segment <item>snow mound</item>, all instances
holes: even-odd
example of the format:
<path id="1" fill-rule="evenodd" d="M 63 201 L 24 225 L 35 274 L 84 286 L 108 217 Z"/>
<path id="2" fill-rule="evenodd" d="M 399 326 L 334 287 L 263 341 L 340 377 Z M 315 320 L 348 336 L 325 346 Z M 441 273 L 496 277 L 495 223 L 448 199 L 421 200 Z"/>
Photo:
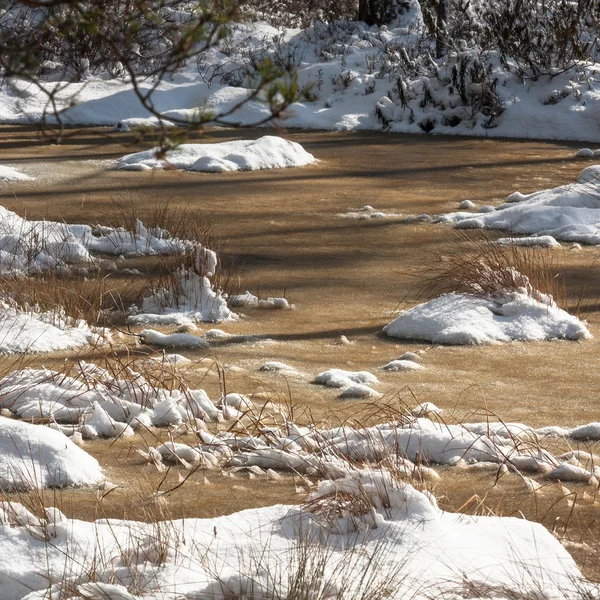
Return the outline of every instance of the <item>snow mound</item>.
<path id="1" fill-rule="evenodd" d="M 104 479 L 98 462 L 61 433 L 40 425 L 34 425 L 0 416 L 0 488 L 11 491 L 45 487 L 81 486 L 99 483 Z"/>
<path id="2" fill-rule="evenodd" d="M 99 342 L 101 338 L 92 332 L 84 320 L 75 321 L 59 313 L 46 313 L 31 311 L 25 312 L 0 300 L 0 354 L 42 353 L 72 349 Z"/>
<path id="3" fill-rule="evenodd" d="M 474 209 L 476 208 L 476 204 L 472 201 L 467 199 L 468 200 L 461 201 L 459 204 L 459 209 L 466 210 Z"/>
<path id="4" fill-rule="evenodd" d="M 577 440 L 588 441 L 586 440 L 595 441 L 600 440 L 600 422 L 594 422 L 574 428 L 570 431 L 568 435 L 573 439 Z"/>
<path id="5" fill-rule="evenodd" d="M 366 385 L 362 384 L 354 384 L 346 387 L 340 395 L 339 398 L 344 399 L 348 399 L 355 398 L 359 399 L 364 398 L 376 398 L 381 396 L 381 394 L 372 388 Z"/>
<path id="6" fill-rule="evenodd" d="M 411 371 L 420 370 L 424 369 L 424 366 L 412 360 L 402 359 L 401 359 L 391 361 L 382 367 L 387 371 Z"/>
<path id="7" fill-rule="evenodd" d="M 256 140 L 243 140 L 210 144 L 183 144 L 167 152 L 165 159 L 156 158 L 156 149 L 130 154 L 116 161 L 114 168 L 120 170 L 137 170 L 160 169 L 171 167 L 187 171 L 216 172 L 269 169 L 306 166 L 315 162 L 315 158 L 303 149 L 301 145 L 276 136 L 264 136 Z"/>
<path id="8" fill-rule="evenodd" d="M 251 293 L 250 291 L 245 291 L 244 293 L 230 296 L 229 301 L 230 306 L 235 307 L 259 307 L 259 298 Z"/>
<path id="9" fill-rule="evenodd" d="M 383 331 L 390 336 L 405 339 L 416 339 L 445 344 L 479 344 L 518 341 L 560 339 L 579 340 L 591 338 L 591 334 L 580 320 L 557 307 L 550 297 L 540 294 L 537 299 L 524 291 L 514 291 L 487 297 L 482 297 L 470 294 L 449 293 L 408 310 L 384 327 Z"/>
<path id="10" fill-rule="evenodd" d="M 191 334 L 182 333 L 164 334 L 155 330 L 147 329 L 142 331 L 139 335 L 141 342 L 145 344 L 166 348 L 208 348 L 210 345 L 206 340 L 198 336 Z"/>
<path id="11" fill-rule="evenodd" d="M 293 373 L 298 371 L 294 368 L 282 362 L 276 361 L 269 361 L 264 363 L 260 366 L 259 371 L 264 372 L 276 372 Z"/>
<path id="12" fill-rule="evenodd" d="M 499 206 L 494 212 L 474 215 L 467 213 L 450 213 L 439 218 L 440 222 L 452 222 L 459 228 L 480 228 L 505 230 L 518 234 L 527 234 L 537 236 L 550 236 L 556 240 L 596 245 L 600 244 L 600 165 L 594 165 L 583 170 L 575 183 L 539 191 L 526 195 L 518 193 L 511 194 L 505 204 Z"/>
<path id="13" fill-rule="evenodd" d="M 269 297 L 265 300 L 259 299 L 258 303 L 258 307 L 264 309 L 290 309 L 294 308 L 294 305 L 289 303 L 287 299 L 283 297 Z"/>
<path id="14" fill-rule="evenodd" d="M 547 474 L 546 477 L 553 480 L 557 480 L 563 482 L 569 482 L 589 484 L 592 483 L 597 484 L 597 480 L 591 472 L 577 465 L 566 463 L 561 464 Z"/>
<path id="15" fill-rule="evenodd" d="M 328 387 L 339 388 L 349 387 L 354 384 L 374 384 L 378 383 L 378 379 L 373 375 L 366 371 L 362 371 L 354 372 L 341 369 L 331 369 L 317 375 L 312 382 L 315 384 L 320 384 Z"/>
<path id="16" fill-rule="evenodd" d="M 14 168 L 2 165 L 0 165 L 0 182 L 26 181 L 33 180 L 34 178 L 27 175 Z"/>
<path id="17" fill-rule="evenodd" d="M 503 246 L 537 247 L 548 248 L 561 248 L 561 245 L 554 237 L 547 235 L 542 236 L 524 237 L 500 238 L 494 243 Z"/>

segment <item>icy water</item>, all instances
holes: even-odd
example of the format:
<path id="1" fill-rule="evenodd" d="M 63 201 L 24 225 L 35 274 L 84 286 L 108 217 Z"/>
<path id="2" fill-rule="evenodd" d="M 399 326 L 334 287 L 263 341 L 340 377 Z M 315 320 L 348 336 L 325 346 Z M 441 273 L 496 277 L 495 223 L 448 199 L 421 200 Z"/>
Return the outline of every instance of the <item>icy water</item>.
<path id="1" fill-rule="evenodd" d="M 226 390 L 273 399 L 292 407 L 298 417 L 326 422 L 366 423 L 380 420 L 390 411 L 428 401 L 449 412 L 449 418 L 479 420 L 485 413 L 534 426 L 557 425 L 567 427 L 600 420 L 598 338 L 600 334 L 598 248 L 554 251 L 566 279 L 566 309 L 582 301 L 593 340 L 580 343 L 564 342 L 529 343 L 479 347 L 446 347 L 398 341 L 379 335 L 398 309 L 415 302 L 422 277 L 465 243 L 449 225 L 399 222 L 402 216 L 453 212 L 465 198 L 482 205 L 498 205 L 513 191 L 529 192 L 570 182 L 591 162 L 575 158 L 579 144 L 535 141 L 496 140 L 361 133 L 285 132 L 285 137 L 300 143 L 320 161 L 303 169 L 215 174 L 168 172 L 139 173 L 106 171 L 112 160 L 140 148 L 126 145 L 132 140 L 96 129 L 79 132 L 58 146 L 36 141 L 37 133 L 23 128 L 1 127 L 0 164 L 16 167 L 38 179 L 34 182 L 0 186 L 0 204 L 29 217 L 92 223 L 109 223 L 122 205 L 144 207 L 169 201 L 171 208 L 190 207 L 209 223 L 225 266 L 233 265 L 241 287 L 263 297 L 284 295 L 296 308 L 287 311 L 244 309 L 245 319 L 217 326 L 232 334 L 255 334 L 265 338 L 254 342 L 224 341 L 205 351 L 181 351 L 193 361 L 186 375 L 217 398 L 224 384 L 214 365 L 224 365 Z M 528 496 L 516 475 L 495 485 L 494 473 L 443 476 L 435 491 L 445 507 L 472 511 L 485 496 L 495 511 L 537 518 L 551 529 L 571 520 L 569 505 L 553 507 L 554 491 L 540 505 Z M 210 516 L 277 502 L 296 502 L 303 490 L 291 478 L 275 483 L 208 475 L 207 492 L 198 495 L 196 487 L 184 487 L 164 510 L 172 516 Z M 106 514 L 142 518 L 134 491 L 145 481 L 154 490 L 163 477 L 146 466 L 127 440 L 110 446 L 110 442 L 91 442 L 87 449 L 98 457 L 114 482 L 124 487 L 106 496 Z M 332 367 L 376 373 L 383 399 L 375 401 L 340 400 L 339 391 L 309 384 L 315 374 Z M 598 536 L 598 504 L 589 503 L 591 490 L 576 487 L 580 508 L 569 524 L 585 543 Z M 424 370 L 389 374 L 380 368 L 406 351 L 422 351 Z M 93 517 L 95 494 L 62 492 L 63 501 L 74 515 Z M 338 216 L 366 205 L 395 217 L 364 220 Z M 265 131 L 211 131 L 207 139 L 217 141 L 265 135 Z M 297 376 L 259 372 L 264 361 L 282 361 L 298 370 Z M 584 546 L 570 550 L 589 573 L 599 575 Z M 136 437 L 133 443 L 141 449 L 156 442 L 153 435 Z M 173 470 L 164 486 L 177 486 L 180 475 Z M 38 357 L 29 363 L 52 365 L 54 357 Z M 235 501 L 226 491 L 236 487 Z"/>

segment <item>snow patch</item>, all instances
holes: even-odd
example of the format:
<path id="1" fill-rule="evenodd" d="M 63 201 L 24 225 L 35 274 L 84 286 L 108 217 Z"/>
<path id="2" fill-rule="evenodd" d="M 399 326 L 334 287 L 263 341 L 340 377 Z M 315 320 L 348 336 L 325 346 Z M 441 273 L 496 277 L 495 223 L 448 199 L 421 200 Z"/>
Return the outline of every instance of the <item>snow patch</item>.
<path id="1" fill-rule="evenodd" d="M 114 168 L 118 170 L 142 170 L 172 168 L 200 172 L 217 172 L 270 169 L 305 166 L 315 162 L 314 156 L 304 150 L 300 144 L 275 136 L 265 136 L 255 140 L 245 140 L 206 144 L 183 144 L 167 151 L 165 158 L 157 158 L 157 148 L 128 155 L 116 161 Z"/>
<path id="2" fill-rule="evenodd" d="M 14 168 L 2 165 L 0 165 L 0 182 L 28 181 L 35 179 L 29 176 Z"/>
<path id="3" fill-rule="evenodd" d="M 128 322 L 132 324 L 186 324 L 190 322 L 219 322 L 229 320 L 235 320 L 239 317 L 229 309 L 226 301 L 218 290 L 214 289 L 208 277 L 200 275 L 193 269 L 187 269 L 182 266 L 175 274 L 173 283 L 168 287 L 158 289 L 152 294 L 143 299 L 140 313 L 128 317 Z"/>

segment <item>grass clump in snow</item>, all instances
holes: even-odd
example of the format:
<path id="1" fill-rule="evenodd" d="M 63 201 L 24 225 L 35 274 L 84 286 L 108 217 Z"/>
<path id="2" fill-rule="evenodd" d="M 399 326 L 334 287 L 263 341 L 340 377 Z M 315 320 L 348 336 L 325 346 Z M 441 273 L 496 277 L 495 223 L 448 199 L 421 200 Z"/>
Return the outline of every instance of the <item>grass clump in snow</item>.
<path id="1" fill-rule="evenodd" d="M 546 249 L 523 247 L 511 245 L 505 247 L 494 244 L 489 238 L 475 239 L 460 234 L 458 248 L 451 253 L 441 257 L 440 263 L 423 276 L 423 281 L 417 288 L 419 297 L 431 297 L 440 293 L 456 292 L 488 297 L 496 295 L 526 290 L 529 295 L 537 298 L 541 294 L 549 295 L 559 304 L 567 304 L 567 291 L 564 277 L 556 253 Z"/>

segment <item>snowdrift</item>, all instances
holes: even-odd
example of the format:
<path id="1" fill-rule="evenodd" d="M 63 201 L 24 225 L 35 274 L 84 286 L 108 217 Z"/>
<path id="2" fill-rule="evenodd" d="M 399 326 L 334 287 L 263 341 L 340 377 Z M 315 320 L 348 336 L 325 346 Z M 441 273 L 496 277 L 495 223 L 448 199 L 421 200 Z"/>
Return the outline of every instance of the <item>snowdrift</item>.
<path id="1" fill-rule="evenodd" d="M 155 169 L 173 168 L 187 171 L 206 172 L 218 172 L 301 167 L 315 162 L 315 158 L 303 149 L 301 145 L 275 136 L 265 136 L 256 140 L 245 140 L 208 144 L 183 144 L 167 152 L 165 158 L 156 158 L 157 149 L 130 154 L 116 161 L 113 168 L 118 170 L 145 171 Z"/>

